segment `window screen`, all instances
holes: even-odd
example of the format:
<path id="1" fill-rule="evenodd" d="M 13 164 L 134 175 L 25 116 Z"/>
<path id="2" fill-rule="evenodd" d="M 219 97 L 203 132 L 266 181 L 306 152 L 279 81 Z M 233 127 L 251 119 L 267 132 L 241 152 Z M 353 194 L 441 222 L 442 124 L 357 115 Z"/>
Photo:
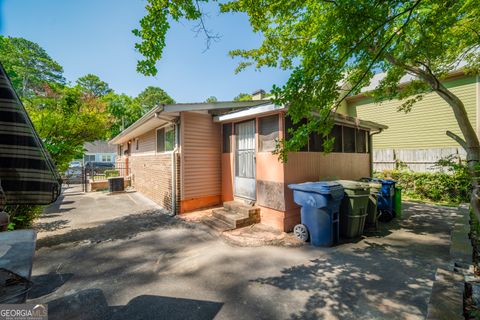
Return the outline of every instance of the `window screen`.
<path id="1" fill-rule="evenodd" d="M 359 129 L 357 129 L 356 132 L 356 152 L 359 153 L 366 153 L 367 151 L 367 131 Z"/>
<path id="2" fill-rule="evenodd" d="M 273 116 L 264 117 L 259 119 L 259 151 L 271 151 L 275 150 L 276 144 L 277 139 L 278 141 L 279 135 L 279 124 L 278 115 L 271 115 Z"/>
<path id="3" fill-rule="evenodd" d="M 302 119 L 301 121 L 294 125 L 293 122 L 289 116 L 287 115 L 285 118 L 285 136 L 286 140 L 290 139 L 291 138 L 291 134 L 289 133 L 289 129 L 292 128 L 297 128 L 307 123 L 307 119 Z M 307 144 L 300 149 L 299 151 L 308 151 L 308 141 Z"/>
<path id="4" fill-rule="evenodd" d="M 310 134 L 309 143 L 309 151 L 312 152 L 322 152 L 324 151 L 324 147 L 323 146 L 324 140 L 322 136 L 315 132 L 313 132 Z"/>
<path id="5" fill-rule="evenodd" d="M 172 128 L 165 130 L 165 151 L 171 151 L 174 149 L 175 141 L 175 132 L 173 128 Z"/>
<path id="6" fill-rule="evenodd" d="M 329 137 L 332 137 L 336 140 L 334 140 L 332 152 L 342 152 L 343 135 L 342 134 L 342 126 L 338 125 L 334 125 L 334 126 L 331 131 Z"/>
<path id="7" fill-rule="evenodd" d="M 223 134 L 223 153 L 230 153 L 231 151 L 231 144 L 232 128 L 232 124 L 223 124 L 223 130 L 222 128 Z"/>
<path id="8" fill-rule="evenodd" d="M 356 132 L 355 128 L 344 126 L 343 127 L 343 152 L 348 153 L 354 153 L 356 152 L 355 143 L 355 138 Z"/>
<path id="9" fill-rule="evenodd" d="M 156 142 L 157 143 L 156 150 L 158 152 L 164 152 L 165 148 L 165 130 L 164 128 L 156 130 L 156 135 L 157 133 Z"/>

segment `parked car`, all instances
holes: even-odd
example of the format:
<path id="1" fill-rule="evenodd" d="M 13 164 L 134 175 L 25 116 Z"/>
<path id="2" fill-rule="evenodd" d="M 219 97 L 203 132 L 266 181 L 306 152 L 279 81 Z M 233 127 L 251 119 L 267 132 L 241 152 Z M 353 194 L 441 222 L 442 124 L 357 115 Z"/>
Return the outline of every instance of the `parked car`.
<path id="1" fill-rule="evenodd" d="M 82 163 L 83 164 L 81 160 L 73 160 L 75 161 L 71 161 L 69 164 L 69 167 L 72 168 L 82 167 Z"/>

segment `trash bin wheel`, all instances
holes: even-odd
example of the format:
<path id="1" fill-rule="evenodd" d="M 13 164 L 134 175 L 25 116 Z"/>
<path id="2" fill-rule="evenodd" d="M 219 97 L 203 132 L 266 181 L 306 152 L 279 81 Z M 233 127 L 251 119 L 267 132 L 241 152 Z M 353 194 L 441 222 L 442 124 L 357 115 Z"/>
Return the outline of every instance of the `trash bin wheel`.
<path id="1" fill-rule="evenodd" d="M 379 212 L 381 212 L 379 217 L 378 220 L 382 222 L 390 222 L 395 217 L 394 212 L 386 210 L 382 210 Z"/>
<path id="2" fill-rule="evenodd" d="M 305 242 L 308 240 L 309 236 L 308 230 L 306 226 L 303 224 L 299 224 L 295 226 L 293 231 L 295 236 L 300 240 L 304 242 Z"/>

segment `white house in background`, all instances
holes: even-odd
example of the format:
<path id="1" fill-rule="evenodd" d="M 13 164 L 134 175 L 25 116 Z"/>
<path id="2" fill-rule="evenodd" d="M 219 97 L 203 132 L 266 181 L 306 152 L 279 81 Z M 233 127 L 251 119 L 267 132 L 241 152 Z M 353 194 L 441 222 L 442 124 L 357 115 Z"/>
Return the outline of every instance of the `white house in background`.
<path id="1" fill-rule="evenodd" d="M 83 159 L 84 163 L 89 162 L 107 162 L 114 163 L 116 155 L 116 146 L 110 145 L 105 141 L 97 140 L 98 141 L 88 142 L 84 144 L 84 150 L 85 150 Z"/>

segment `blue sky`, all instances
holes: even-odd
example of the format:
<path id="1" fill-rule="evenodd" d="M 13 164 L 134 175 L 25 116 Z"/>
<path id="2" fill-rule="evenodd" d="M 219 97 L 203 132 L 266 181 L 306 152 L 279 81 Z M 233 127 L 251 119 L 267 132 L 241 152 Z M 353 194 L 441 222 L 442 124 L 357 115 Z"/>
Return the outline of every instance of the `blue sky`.
<path id="1" fill-rule="evenodd" d="M 135 68 L 139 55 L 134 48 L 136 39 L 130 31 L 138 26 L 138 21 L 144 14 L 145 0 L 0 0 L 0 34 L 10 36 L 26 38 L 39 44 L 57 61 L 64 67 L 64 74 L 68 81 L 74 82 L 77 78 L 88 73 L 97 74 L 117 92 L 121 92 L 134 96 L 150 85 L 158 86 L 164 89 L 178 102 L 202 101 L 212 95 L 221 100 L 229 100 L 241 92 L 251 93 L 257 89 L 270 90 L 273 84 L 282 85 L 288 77 L 288 73 L 280 70 L 264 69 L 260 72 L 250 69 L 234 75 L 234 70 L 239 60 L 234 60 L 228 56 L 228 51 L 239 48 L 246 49 L 258 46 L 261 40 L 259 35 L 252 32 L 246 16 L 237 14 L 218 14 L 218 9 L 214 6 L 209 6 L 204 9 L 209 13 L 208 28 L 221 35 L 221 39 L 205 52 L 205 38 L 195 36 L 192 23 L 185 22 L 173 24 L 167 36 L 167 46 L 162 59 L 158 66 L 159 72 L 156 77 L 146 77 L 137 73 Z"/>

